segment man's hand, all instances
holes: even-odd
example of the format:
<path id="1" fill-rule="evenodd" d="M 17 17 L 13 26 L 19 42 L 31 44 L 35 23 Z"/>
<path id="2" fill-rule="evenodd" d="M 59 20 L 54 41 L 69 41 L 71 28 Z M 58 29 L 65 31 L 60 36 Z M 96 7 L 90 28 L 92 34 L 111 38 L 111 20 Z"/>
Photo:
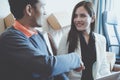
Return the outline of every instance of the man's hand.
<path id="1" fill-rule="evenodd" d="M 73 69 L 78 72 L 79 72 L 85 69 L 85 67 L 82 63 L 81 66 L 79 68 Z"/>

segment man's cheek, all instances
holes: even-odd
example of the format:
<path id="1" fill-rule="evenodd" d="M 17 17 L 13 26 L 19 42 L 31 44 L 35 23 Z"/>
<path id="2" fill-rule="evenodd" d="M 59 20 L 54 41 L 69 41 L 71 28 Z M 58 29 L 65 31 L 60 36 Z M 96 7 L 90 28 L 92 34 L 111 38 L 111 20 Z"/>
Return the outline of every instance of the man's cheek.
<path id="1" fill-rule="evenodd" d="M 42 26 L 42 21 L 41 17 L 38 17 L 37 22 L 38 26 Z"/>

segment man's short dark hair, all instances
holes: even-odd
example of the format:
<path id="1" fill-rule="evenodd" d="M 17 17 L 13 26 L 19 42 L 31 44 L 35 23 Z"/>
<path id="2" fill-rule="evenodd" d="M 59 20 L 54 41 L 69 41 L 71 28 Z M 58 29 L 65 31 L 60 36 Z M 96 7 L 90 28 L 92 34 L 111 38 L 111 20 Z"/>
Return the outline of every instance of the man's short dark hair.
<path id="1" fill-rule="evenodd" d="M 16 19 L 21 19 L 24 15 L 23 10 L 24 12 L 25 7 L 29 4 L 32 6 L 36 6 L 34 5 L 40 1 L 38 0 L 8 0 L 10 6 L 10 10 L 12 14 L 13 14 Z"/>

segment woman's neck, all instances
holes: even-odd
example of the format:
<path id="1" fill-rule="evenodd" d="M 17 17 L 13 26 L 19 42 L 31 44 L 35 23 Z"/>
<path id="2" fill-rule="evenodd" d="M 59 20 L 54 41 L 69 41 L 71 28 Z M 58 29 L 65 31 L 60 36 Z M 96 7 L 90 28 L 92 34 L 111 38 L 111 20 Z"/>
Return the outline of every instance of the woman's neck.
<path id="1" fill-rule="evenodd" d="M 82 34 L 84 37 L 87 44 L 89 43 L 90 34 L 89 36 L 90 32 L 90 29 L 89 31 L 83 31 Z"/>

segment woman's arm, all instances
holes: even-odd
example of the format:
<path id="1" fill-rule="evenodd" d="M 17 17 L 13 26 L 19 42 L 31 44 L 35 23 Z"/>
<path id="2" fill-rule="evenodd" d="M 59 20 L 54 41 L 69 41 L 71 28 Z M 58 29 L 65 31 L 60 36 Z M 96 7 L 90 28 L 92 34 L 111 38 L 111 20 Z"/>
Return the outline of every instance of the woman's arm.
<path id="1" fill-rule="evenodd" d="M 106 41 L 105 37 L 101 37 L 102 42 L 101 42 L 103 46 L 100 46 L 104 49 L 103 50 L 102 52 L 104 52 L 100 54 L 102 54 L 101 58 L 102 57 L 100 70 L 100 74 L 101 76 L 105 76 L 110 74 L 110 69 L 109 64 L 107 60 L 106 46 Z"/>

